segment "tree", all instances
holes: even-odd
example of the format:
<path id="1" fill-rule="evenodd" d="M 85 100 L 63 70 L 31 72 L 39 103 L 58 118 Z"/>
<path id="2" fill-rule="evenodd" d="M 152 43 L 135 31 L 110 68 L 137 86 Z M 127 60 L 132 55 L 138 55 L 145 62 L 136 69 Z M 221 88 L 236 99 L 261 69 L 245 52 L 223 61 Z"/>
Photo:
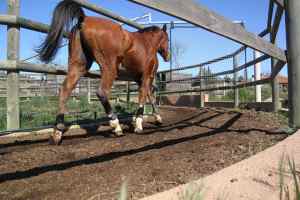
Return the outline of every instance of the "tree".
<path id="1" fill-rule="evenodd" d="M 181 65 L 181 60 L 186 51 L 186 49 L 187 49 L 185 45 L 177 41 L 175 41 L 172 45 L 172 60 L 174 64 L 175 68 L 179 68 Z"/>

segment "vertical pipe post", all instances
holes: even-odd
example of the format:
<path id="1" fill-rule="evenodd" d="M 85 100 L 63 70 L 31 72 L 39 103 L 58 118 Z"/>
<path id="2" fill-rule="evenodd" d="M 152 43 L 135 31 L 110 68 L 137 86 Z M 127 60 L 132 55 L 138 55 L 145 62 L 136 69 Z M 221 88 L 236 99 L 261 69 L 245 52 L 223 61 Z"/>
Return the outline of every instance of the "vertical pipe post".
<path id="1" fill-rule="evenodd" d="M 200 108 L 204 108 L 205 105 L 204 100 L 204 93 L 201 91 L 203 88 L 202 84 L 203 86 L 203 67 L 200 67 L 199 72 L 200 77 L 199 75 L 200 79 Z"/>
<path id="2" fill-rule="evenodd" d="M 256 63 L 254 66 L 254 77 L 255 81 L 261 80 L 261 63 Z M 256 85 L 255 88 L 255 92 L 256 102 L 260 103 L 261 101 L 262 103 L 261 92 L 261 85 Z M 260 57 L 261 55 L 261 53 L 257 51 L 254 50 L 254 60 Z"/>
<path id="3" fill-rule="evenodd" d="M 158 98 L 156 96 L 157 105 L 159 105 L 160 107 L 161 99 L 161 93 L 160 95 L 161 89 L 161 74 L 157 73 L 156 76 L 156 84 L 157 88 Z"/>
<path id="4" fill-rule="evenodd" d="M 20 127 L 20 119 L 19 96 L 19 77 L 18 72 L 14 71 L 8 71 L 7 74 L 7 128 L 8 130 L 13 129 L 19 129 Z M 7 58 L 8 60 L 17 61 L 19 60 L 19 41 L 20 27 L 17 25 L 8 25 L 7 32 Z M 19 0 L 8 0 L 8 14 L 11 15 L 19 16 Z"/>
<path id="5" fill-rule="evenodd" d="M 126 87 L 127 95 L 126 99 L 127 109 L 129 109 L 130 105 L 130 81 L 128 81 L 127 84 L 127 89 Z"/>
<path id="6" fill-rule="evenodd" d="M 91 101 L 91 79 L 90 78 L 86 79 L 88 80 L 88 102 L 90 105 Z"/>
<path id="7" fill-rule="evenodd" d="M 286 29 L 287 37 L 288 59 L 288 83 L 289 91 L 288 89 L 289 97 L 289 112 L 290 120 L 289 120 L 291 128 L 300 128 L 300 100 L 299 102 L 300 96 L 300 36 L 299 38 L 300 32 L 300 19 L 299 21 L 300 15 L 299 11 L 300 9 L 300 0 L 285 0 L 286 14 Z"/>
<path id="8" fill-rule="evenodd" d="M 170 44 L 169 43 L 170 53 L 170 80 L 172 80 L 172 76 L 173 62 L 173 45 L 172 47 L 173 41 L 172 31 L 174 28 L 174 23 L 172 20 L 170 24 L 169 34 L 169 38 Z"/>
<path id="9" fill-rule="evenodd" d="M 238 79 L 238 75 L 236 69 L 238 66 L 238 55 L 236 55 L 238 54 L 234 55 L 233 60 L 234 77 L 234 86 L 237 86 Z M 239 107 L 239 90 L 240 89 L 236 88 L 234 90 L 234 107 L 237 108 Z"/>

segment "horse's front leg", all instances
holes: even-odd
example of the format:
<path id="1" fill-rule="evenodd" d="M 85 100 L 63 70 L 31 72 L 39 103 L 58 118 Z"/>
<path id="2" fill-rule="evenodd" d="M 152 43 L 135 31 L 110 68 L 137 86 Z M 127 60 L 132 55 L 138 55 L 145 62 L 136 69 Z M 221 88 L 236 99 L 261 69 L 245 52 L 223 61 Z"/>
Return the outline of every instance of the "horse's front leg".
<path id="1" fill-rule="evenodd" d="M 145 79 L 144 77 L 144 79 L 141 86 L 140 85 L 139 94 L 139 106 L 136 113 L 136 116 L 134 124 L 135 126 L 135 133 L 141 133 L 143 130 L 143 124 L 144 106 L 145 105 L 147 98 L 147 96 L 150 90 L 150 82 L 149 78 Z"/>
<path id="2" fill-rule="evenodd" d="M 97 96 L 99 100 L 103 106 L 106 113 L 110 120 L 109 122 L 110 126 L 114 129 L 114 134 L 115 132 L 116 136 L 122 136 L 123 134 L 123 132 L 117 116 L 113 111 L 111 105 L 109 101 L 109 96 L 112 85 L 115 77 L 110 74 L 107 68 L 104 68 L 102 71 L 102 75 L 101 82 L 100 86 L 97 92 Z"/>

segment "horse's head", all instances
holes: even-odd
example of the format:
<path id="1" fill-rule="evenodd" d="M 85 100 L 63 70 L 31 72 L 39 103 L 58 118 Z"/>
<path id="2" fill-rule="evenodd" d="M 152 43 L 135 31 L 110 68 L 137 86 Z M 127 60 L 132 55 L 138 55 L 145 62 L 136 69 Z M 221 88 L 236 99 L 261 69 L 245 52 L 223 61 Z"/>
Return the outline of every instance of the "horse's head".
<path id="1" fill-rule="evenodd" d="M 165 24 L 161 30 L 161 38 L 158 49 L 158 53 L 161 55 L 165 62 L 169 62 L 170 60 L 169 43 L 169 37 L 167 31 L 167 25 Z"/>

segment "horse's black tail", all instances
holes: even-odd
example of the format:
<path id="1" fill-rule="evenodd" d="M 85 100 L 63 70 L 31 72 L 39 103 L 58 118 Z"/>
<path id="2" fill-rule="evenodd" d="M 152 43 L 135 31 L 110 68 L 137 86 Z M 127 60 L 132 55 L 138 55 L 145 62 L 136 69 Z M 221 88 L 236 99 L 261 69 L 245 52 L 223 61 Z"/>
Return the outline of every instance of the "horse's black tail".
<path id="1" fill-rule="evenodd" d="M 39 55 L 40 60 L 44 62 L 49 62 L 53 60 L 62 42 L 64 32 L 70 32 L 73 24 L 77 23 L 76 28 L 80 28 L 78 26 L 83 20 L 85 16 L 84 12 L 80 5 L 70 0 L 64 0 L 57 5 L 54 11 L 51 25 L 50 30 L 44 42 L 40 45 L 36 51 Z"/>

